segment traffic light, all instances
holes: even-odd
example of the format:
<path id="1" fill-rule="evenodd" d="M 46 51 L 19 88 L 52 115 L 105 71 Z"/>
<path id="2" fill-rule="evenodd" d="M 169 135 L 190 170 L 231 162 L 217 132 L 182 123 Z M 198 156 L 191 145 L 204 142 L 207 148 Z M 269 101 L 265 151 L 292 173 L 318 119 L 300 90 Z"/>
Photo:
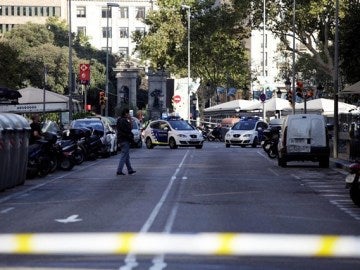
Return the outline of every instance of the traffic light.
<path id="1" fill-rule="evenodd" d="M 303 96 L 303 85 L 302 81 L 297 81 L 296 94 L 297 96 L 302 98 Z"/>
<path id="2" fill-rule="evenodd" d="M 105 92 L 104 91 L 100 91 L 99 96 L 99 103 L 101 106 L 105 106 L 106 102 Z"/>

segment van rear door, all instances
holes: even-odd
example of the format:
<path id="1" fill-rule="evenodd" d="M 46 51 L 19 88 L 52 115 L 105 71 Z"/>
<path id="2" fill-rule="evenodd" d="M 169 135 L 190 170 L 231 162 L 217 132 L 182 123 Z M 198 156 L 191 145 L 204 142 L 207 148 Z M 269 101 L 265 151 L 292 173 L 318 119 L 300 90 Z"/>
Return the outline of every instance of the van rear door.
<path id="1" fill-rule="evenodd" d="M 311 127 L 309 119 L 305 117 L 296 117 L 289 119 L 287 130 L 287 152 L 290 153 L 304 152 L 305 153 L 311 151 Z"/>

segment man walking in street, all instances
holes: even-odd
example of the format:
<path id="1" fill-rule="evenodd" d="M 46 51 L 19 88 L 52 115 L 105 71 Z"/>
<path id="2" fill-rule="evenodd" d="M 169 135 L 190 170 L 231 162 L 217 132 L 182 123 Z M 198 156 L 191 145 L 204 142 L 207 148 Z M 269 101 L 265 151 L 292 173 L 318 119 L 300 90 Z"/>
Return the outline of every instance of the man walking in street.
<path id="1" fill-rule="evenodd" d="M 126 165 L 129 176 L 130 175 L 137 173 L 133 169 L 130 162 L 130 157 L 129 153 L 130 149 L 130 145 L 133 140 L 132 126 L 131 117 L 129 113 L 129 109 L 127 109 L 127 108 L 122 111 L 121 116 L 117 121 L 117 133 L 118 141 L 120 145 L 121 149 L 120 158 L 117 170 L 117 175 L 125 175 L 125 173 L 123 173 L 123 169 L 124 165 Z"/>

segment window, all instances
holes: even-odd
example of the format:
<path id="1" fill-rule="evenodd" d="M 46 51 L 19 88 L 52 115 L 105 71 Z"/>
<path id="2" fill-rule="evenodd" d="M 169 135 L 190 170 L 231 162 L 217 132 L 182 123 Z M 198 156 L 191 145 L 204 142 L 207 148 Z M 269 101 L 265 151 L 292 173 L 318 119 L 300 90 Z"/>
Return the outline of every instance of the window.
<path id="1" fill-rule="evenodd" d="M 80 26 L 78 27 L 77 28 L 77 34 L 79 35 L 86 36 L 86 27 L 84 26 Z"/>
<path id="2" fill-rule="evenodd" d="M 130 17 L 128 15 L 128 7 L 120 7 L 120 18 L 126 18 Z"/>
<path id="3" fill-rule="evenodd" d="M 106 37 L 111 38 L 112 38 L 112 27 L 109 27 L 107 30 L 107 27 L 102 27 L 102 32 L 103 38 L 108 38 Z"/>
<path id="4" fill-rule="evenodd" d="M 15 14 L 15 7 L 13 6 L 11 6 L 11 16 L 14 16 Z"/>
<path id="5" fill-rule="evenodd" d="M 137 27 L 136 26 L 135 31 L 141 33 L 143 36 L 145 33 L 145 27 Z"/>
<path id="6" fill-rule="evenodd" d="M 3 9 L 1 5 L 0 7 L 0 16 L 4 15 L 3 14 Z"/>
<path id="7" fill-rule="evenodd" d="M 128 38 L 128 27 L 120 27 L 120 38 Z"/>
<path id="8" fill-rule="evenodd" d="M 128 57 L 128 47 L 119 47 L 119 55 L 124 58 Z"/>
<path id="9" fill-rule="evenodd" d="M 145 19 L 145 7 L 136 7 L 136 19 Z"/>
<path id="10" fill-rule="evenodd" d="M 112 18 L 112 10 L 111 8 L 107 8 L 107 5 L 106 7 L 102 7 L 102 18 L 108 18 L 106 17 L 111 18 Z M 108 13 L 108 17 L 107 15 Z"/>
<path id="11" fill-rule="evenodd" d="M 80 18 L 85 18 L 86 16 L 86 7 L 84 6 L 77 6 L 76 11 L 77 17 Z"/>

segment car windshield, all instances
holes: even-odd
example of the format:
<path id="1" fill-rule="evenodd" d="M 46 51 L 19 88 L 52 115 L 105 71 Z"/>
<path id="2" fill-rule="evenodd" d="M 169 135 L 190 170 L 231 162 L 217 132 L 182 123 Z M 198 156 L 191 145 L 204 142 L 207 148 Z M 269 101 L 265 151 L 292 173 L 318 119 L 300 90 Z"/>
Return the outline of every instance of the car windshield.
<path id="1" fill-rule="evenodd" d="M 256 122 L 252 121 L 240 121 L 234 125 L 232 129 L 235 130 L 250 130 L 254 129 Z"/>
<path id="2" fill-rule="evenodd" d="M 188 122 L 184 121 L 169 121 L 169 123 L 174 130 L 192 130 L 194 129 Z"/>
<path id="3" fill-rule="evenodd" d="M 87 128 L 91 128 L 95 130 L 105 131 L 104 130 L 104 128 L 101 122 L 102 121 L 97 121 L 79 120 L 75 120 L 73 126 L 75 128 L 81 128 L 85 127 Z"/>

